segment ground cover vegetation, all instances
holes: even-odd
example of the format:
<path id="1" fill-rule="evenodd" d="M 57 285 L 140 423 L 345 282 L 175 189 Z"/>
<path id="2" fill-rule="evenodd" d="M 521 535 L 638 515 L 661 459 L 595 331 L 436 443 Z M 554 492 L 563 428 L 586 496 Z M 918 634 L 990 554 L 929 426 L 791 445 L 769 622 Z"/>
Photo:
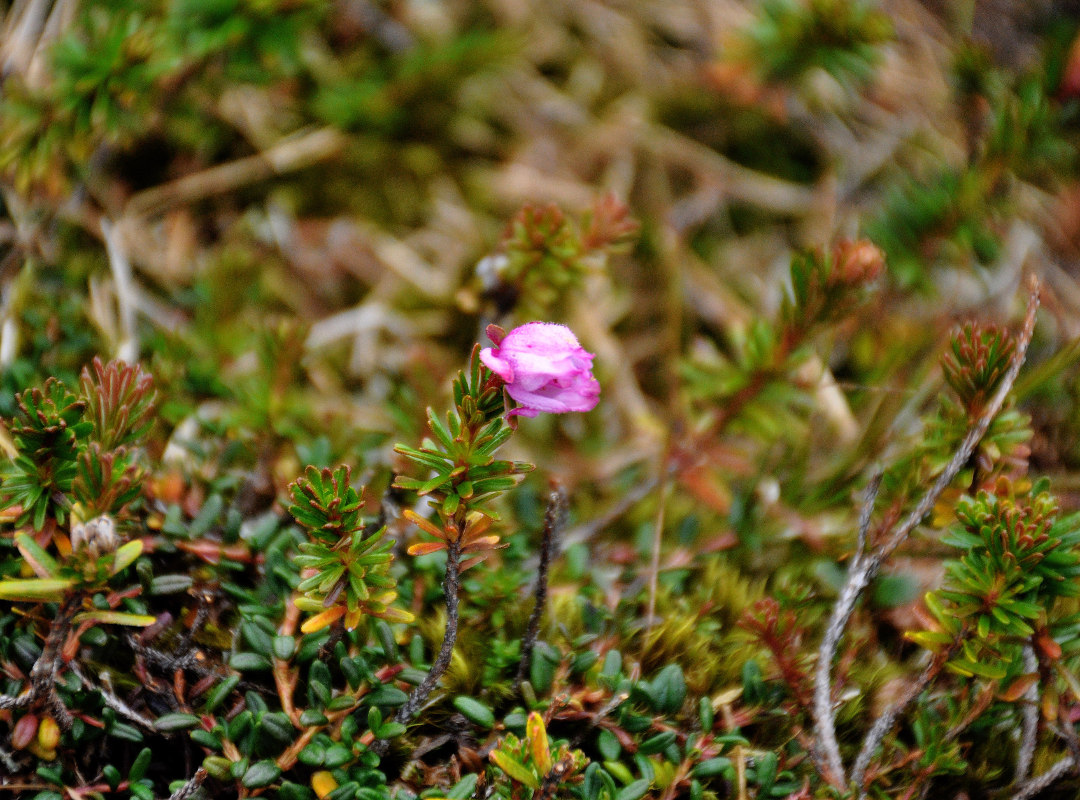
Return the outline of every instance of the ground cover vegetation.
<path id="1" fill-rule="evenodd" d="M 0 794 L 24 798 L 582 798 L 1066 798 L 1080 788 L 1080 23 L 1069 1 L 605 0 L 394 2 L 363 0 L 18 0 L 0 7 Z"/>

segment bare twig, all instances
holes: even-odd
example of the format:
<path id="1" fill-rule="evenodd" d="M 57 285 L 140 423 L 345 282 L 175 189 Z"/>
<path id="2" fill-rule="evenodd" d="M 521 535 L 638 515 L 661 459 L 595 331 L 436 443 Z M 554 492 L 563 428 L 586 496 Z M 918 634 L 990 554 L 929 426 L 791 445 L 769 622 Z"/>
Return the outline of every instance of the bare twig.
<path id="1" fill-rule="evenodd" d="M 610 509 L 596 518 L 579 524 L 570 529 L 563 538 L 565 544 L 569 545 L 585 542 L 620 518 L 655 489 L 661 478 L 652 475 L 622 494 Z M 673 466 L 664 474 L 663 479 L 675 471 Z"/>
<path id="2" fill-rule="evenodd" d="M 140 192 L 129 199 L 124 211 L 125 216 L 142 217 L 160 213 L 176 205 L 197 201 L 313 164 L 336 155 L 344 146 L 346 139 L 341 133 L 331 128 L 321 128 L 289 139 L 263 152 L 213 167 Z"/>
<path id="3" fill-rule="evenodd" d="M 566 492 L 561 486 L 557 486 L 550 492 L 543 526 L 539 565 L 534 593 L 535 602 L 521 643 L 519 664 L 514 684 L 515 692 L 519 689 L 530 669 L 533 650 L 538 636 L 540 624 L 546 604 L 548 585 L 548 573 L 551 561 L 557 551 L 559 534 L 565 521 L 566 505 Z"/>
<path id="4" fill-rule="evenodd" d="M 137 360 L 139 349 L 135 321 L 135 290 L 131 264 L 123 241 L 121 225 L 115 225 L 103 216 L 100 221 L 100 225 L 115 286 L 121 326 L 121 336 L 117 346 L 116 356 L 129 364 Z"/>
<path id="5" fill-rule="evenodd" d="M 815 681 L 814 726 L 819 753 L 816 760 L 822 776 L 835 788 L 843 789 L 847 782 L 836 735 L 832 701 L 831 665 L 838 645 L 858 599 L 888 557 L 899 547 L 933 507 L 940 496 L 967 462 L 1006 400 L 1023 364 L 1032 335 L 1039 302 L 1039 281 L 1031 275 L 1026 315 L 1010 365 L 994 393 L 935 482 L 926 492 L 915 507 L 875 552 L 867 554 L 852 563 L 844 586 L 834 607 L 819 650 Z"/>
<path id="6" fill-rule="evenodd" d="M 0 79 L 14 73 L 25 73 L 32 58 L 51 7 L 51 0 L 29 0 L 25 3 L 16 3 L 5 19 L 3 43 L 0 47 Z"/>
<path id="7" fill-rule="evenodd" d="M 450 663 L 457 635 L 458 625 L 460 550 L 460 536 L 456 539 L 448 542 L 446 573 L 443 583 L 447 613 L 447 617 L 443 641 L 438 655 L 429 672 L 398 711 L 395 718 L 398 723 L 407 723 L 432 692 Z"/>
<path id="8" fill-rule="evenodd" d="M 646 633 L 651 631 L 654 621 L 659 568 L 665 511 L 671 488 L 671 480 L 666 478 L 661 482 L 661 490 L 655 519 L 649 573 L 647 617 L 646 615 Z M 648 642 L 647 635 L 643 641 Z"/>

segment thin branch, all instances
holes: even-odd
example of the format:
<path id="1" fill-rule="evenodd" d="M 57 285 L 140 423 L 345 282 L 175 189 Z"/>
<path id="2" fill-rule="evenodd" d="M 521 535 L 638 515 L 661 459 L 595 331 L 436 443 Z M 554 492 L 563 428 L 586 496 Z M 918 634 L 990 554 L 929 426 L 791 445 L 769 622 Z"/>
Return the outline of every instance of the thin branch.
<path id="1" fill-rule="evenodd" d="M 650 632 L 654 623 L 659 567 L 665 512 L 671 489 L 671 478 L 666 478 L 662 481 L 660 495 L 655 519 L 649 572 L 648 589 L 648 601 L 646 621 L 646 633 Z M 648 636 L 643 641 L 648 642 Z"/>
<path id="2" fill-rule="evenodd" d="M 851 779 L 858 791 L 860 800 L 866 797 L 866 791 L 862 785 L 866 770 L 875 752 L 886 735 L 890 732 L 898 717 L 922 692 L 941 671 L 945 664 L 954 654 L 959 644 L 958 641 L 953 647 L 936 655 L 918 677 L 897 700 L 890 704 L 875 722 L 865 738 L 852 770 Z"/>
<path id="3" fill-rule="evenodd" d="M 864 500 L 858 523 L 857 543 L 855 553 L 852 560 L 853 564 L 860 562 L 864 556 L 868 539 L 874 505 L 883 479 L 884 471 L 878 470 L 871 479 L 864 492 Z"/>
<path id="4" fill-rule="evenodd" d="M 115 710 L 118 714 L 152 732 L 156 730 L 154 726 L 154 721 L 140 714 L 116 695 L 112 689 L 110 680 L 107 672 L 101 672 L 102 685 L 97 685 L 83 673 L 77 664 L 73 662 L 67 666 L 86 688 L 99 692 L 105 705 Z"/>
<path id="5" fill-rule="evenodd" d="M 121 336 L 116 355 L 120 359 L 131 364 L 137 360 L 139 348 L 135 320 L 135 290 L 131 264 L 123 240 L 121 226 L 115 225 L 103 216 L 100 221 L 100 225 L 115 286 L 121 326 Z"/>
<path id="6" fill-rule="evenodd" d="M 73 725 L 71 714 L 56 693 L 59 669 L 63 666 L 62 646 L 71 628 L 71 621 L 82 606 L 84 598 L 83 591 L 75 591 L 62 601 L 56 616 L 51 622 L 42 651 L 30 671 L 27 691 L 18 696 L 0 695 L 0 709 L 20 708 L 38 703 L 45 705 L 62 729 L 67 730 Z"/>
<path id="7" fill-rule="evenodd" d="M 1072 756 L 1066 756 L 1057 762 L 1045 772 L 1023 785 L 1017 792 L 1013 794 L 1011 800 L 1028 800 L 1050 786 L 1066 774 L 1072 769 L 1075 762 Z"/>
<path id="8" fill-rule="evenodd" d="M 143 217 L 158 214 L 176 205 L 193 202 L 223 193 L 311 165 L 335 156 L 344 146 L 347 140 L 341 133 L 331 128 L 321 128 L 293 137 L 260 153 L 215 166 L 142 191 L 131 197 L 124 209 L 124 216 Z"/>
<path id="9" fill-rule="evenodd" d="M 838 599 L 819 651 L 815 674 L 815 686 L 813 715 L 815 723 L 816 741 L 812 751 L 820 773 L 834 786 L 841 787 L 846 781 L 833 719 L 831 667 L 836 648 L 855 602 L 865 585 L 854 582 L 851 577 L 858 576 L 863 570 L 866 557 L 865 549 L 872 513 L 881 482 L 880 472 L 866 487 L 859 522 L 857 550 L 848 572 L 849 578 Z M 837 612 L 842 608 L 848 608 L 847 614 L 841 617 Z"/>
<path id="10" fill-rule="evenodd" d="M 521 643 L 519 664 L 514 684 L 515 692 L 519 689 L 530 669 L 533 650 L 538 636 L 540 624 L 546 604 L 548 585 L 548 573 L 551 561 L 557 551 L 559 534 L 565 522 L 566 510 L 566 494 L 561 486 L 556 486 L 549 495 L 542 533 L 539 565 L 534 593 L 535 602 Z"/>
<path id="11" fill-rule="evenodd" d="M 438 656 L 423 681 L 419 684 L 399 710 L 395 718 L 398 723 L 407 723 L 431 693 L 450 664 L 457 635 L 458 625 L 460 550 L 460 534 L 457 539 L 448 542 L 446 573 L 443 583 L 447 613 L 447 617 L 443 641 Z"/>
<path id="12" fill-rule="evenodd" d="M 843 789 L 847 782 L 837 739 L 831 700 L 832 696 L 831 666 L 838 645 L 859 597 L 875 576 L 883 563 L 907 538 L 911 532 L 923 519 L 968 460 L 1003 406 L 1024 362 L 1034 329 L 1035 318 L 1039 303 L 1039 281 L 1034 275 L 1029 278 L 1029 294 L 1025 318 L 1010 365 L 993 395 L 937 479 L 916 506 L 879 549 L 851 564 L 845 584 L 834 607 L 819 650 L 815 681 L 815 702 L 814 713 L 815 733 L 822 752 L 817 761 L 822 776 L 835 788 Z"/>
<path id="13" fill-rule="evenodd" d="M 1029 281 L 1029 295 L 1026 314 L 1011 363 L 994 394 L 932 487 L 881 549 L 874 559 L 877 567 L 892 554 L 931 510 L 940 496 L 967 462 L 1004 404 L 1021 369 L 1033 334 L 1036 314 L 1039 304 L 1039 281 L 1033 274 Z"/>
<path id="14" fill-rule="evenodd" d="M 1038 695 L 1038 687 L 1037 683 L 1029 687 L 1024 696 L 1025 703 L 1021 709 L 1021 739 L 1018 751 L 1014 782 L 1018 784 L 1027 779 L 1030 773 L 1036 747 L 1036 739 L 1038 730 L 1039 712 L 1037 705 Z M 1026 674 L 1034 672 L 1038 669 L 1038 661 L 1033 648 L 1030 644 L 1025 644 L 1023 650 L 1023 668 Z"/>
<path id="15" fill-rule="evenodd" d="M 178 788 L 170 795 L 169 800 L 185 800 L 193 796 L 207 778 L 208 774 L 204 767 L 199 767 L 195 773 L 188 781 Z"/>

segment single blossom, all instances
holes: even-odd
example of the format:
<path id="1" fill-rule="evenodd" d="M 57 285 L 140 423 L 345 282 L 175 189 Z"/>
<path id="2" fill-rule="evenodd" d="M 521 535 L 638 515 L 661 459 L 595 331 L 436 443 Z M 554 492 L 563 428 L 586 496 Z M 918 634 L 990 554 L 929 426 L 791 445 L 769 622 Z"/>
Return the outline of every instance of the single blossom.
<path id="1" fill-rule="evenodd" d="M 480 360 L 505 382 L 507 393 L 520 405 L 507 414 L 534 417 L 540 412 L 557 413 L 590 411 L 598 404 L 600 387 L 593 375 L 591 363 L 594 355 L 583 349 L 569 327 L 554 323 L 532 322 L 516 328 L 505 334 L 497 326 L 489 326 L 487 332 L 495 347 L 481 349 Z"/>

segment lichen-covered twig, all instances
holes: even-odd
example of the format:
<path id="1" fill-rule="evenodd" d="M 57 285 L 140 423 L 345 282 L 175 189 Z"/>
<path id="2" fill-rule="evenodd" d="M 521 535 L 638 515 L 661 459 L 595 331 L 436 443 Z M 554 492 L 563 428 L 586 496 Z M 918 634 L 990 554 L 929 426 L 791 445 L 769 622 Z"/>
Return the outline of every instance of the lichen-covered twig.
<path id="1" fill-rule="evenodd" d="M 178 788 L 170 795 L 169 800 L 185 800 L 193 796 L 207 778 L 208 774 L 204 767 L 199 767 L 195 773 L 188 781 Z"/>
<path id="2" fill-rule="evenodd" d="M 1042 774 L 1024 784 L 1012 795 L 1011 800 L 1029 800 L 1054 783 L 1070 771 L 1076 762 L 1072 756 L 1065 756 Z"/>
<path id="3" fill-rule="evenodd" d="M 853 606 L 861 589 L 849 580 L 838 600 L 821 646 L 815 672 L 814 715 L 816 738 L 812 751 L 819 770 L 835 787 L 844 784 L 844 773 L 832 715 L 832 692 L 831 671 L 832 657 L 847 621 L 846 616 L 836 624 L 838 608 Z M 862 570 L 867 557 L 865 549 L 875 501 L 881 484 L 881 474 L 877 473 L 866 488 L 860 515 L 857 539 L 857 548 L 849 569 L 849 576 L 856 574 Z"/>
<path id="4" fill-rule="evenodd" d="M 108 672 L 101 672 L 102 685 L 97 685 L 87 676 L 82 671 L 78 664 L 72 662 L 67 666 L 86 688 L 99 692 L 105 705 L 114 710 L 120 715 L 150 731 L 155 731 L 154 721 L 139 713 L 115 694 L 111 687 Z"/>
<path id="5" fill-rule="evenodd" d="M 947 661 L 954 655 L 959 642 L 952 648 L 943 651 L 935 656 L 914 682 L 910 684 L 899 698 L 888 706 L 875 722 L 865 738 L 852 770 L 851 781 L 857 789 L 860 800 L 867 795 L 862 785 L 866 770 L 875 751 L 892 728 L 900 714 L 912 703 L 941 671 Z"/>
<path id="6" fill-rule="evenodd" d="M 969 459 L 1004 404 L 1024 362 L 1034 329 L 1035 317 L 1039 304 L 1039 282 L 1033 275 L 1029 281 L 1029 294 L 1025 318 L 1010 365 L 994 393 L 972 425 L 959 446 L 934 483 L 923 495 L 916 506 L 879 547 L 859 558 L 851 564 L 844 586 L 834 607 L 819 650 L 815 681 L 814 722 L 817 766 L 823 777 L 837 789 L 846 788 L 847 780 L 836 734 L 832 700 L 831 666 L 838 645 L 859 597 L 876 575 L 884 561 L 905 541 L 912 531 L 924 518 Z"/>
<path id="7" fill-rule="evenodd" d="M 1014 781 L 1018 784 L 1026 779 L 1029 775 L 1035 752 L 1039 718 L 1039 710 L 1037 705 L 1038 695 L 1038 684 L 1032 684 L 1024 694 L 1024 704 L 1021 709 L 1021 740 L 1018 750 Z M 1029 644 L 1023 647 L 1023 665 L 1025 673 L 1034 673 L 1039 666 L 1033 647 Z"/>
<path id="8" fill-rule="evenodd" d="M 62 665 L 62 646 L 71 628 L 72 620 L 83 604 L 84 592 L 76 591 L 62 601 L 56 616 L 51 622 L 44 646 L 29 674 L 29 690 L 18 696 L 0 695 L 0 709 L 13 709 L 39 704 L 43 704 L 64 731 L 72 726 L 71 714 L 56 693 L 57 674 Z"/>
<path id="9" fill-rule="evenodd" d="M 521 643 L 519 664 L 514 684 L 515 692 L 519 689 L 531 666 L 532 655 L 539 632 L 540 623 L 545 609 L 548 589 L 548 573 L 551 561 L 558 547 L 559 534 L 565 521 L 566 503 L 566 492 L 558 485 L 550 492 L 544 520 L 536 585 L 534 591 L 534 605 Z"/>

